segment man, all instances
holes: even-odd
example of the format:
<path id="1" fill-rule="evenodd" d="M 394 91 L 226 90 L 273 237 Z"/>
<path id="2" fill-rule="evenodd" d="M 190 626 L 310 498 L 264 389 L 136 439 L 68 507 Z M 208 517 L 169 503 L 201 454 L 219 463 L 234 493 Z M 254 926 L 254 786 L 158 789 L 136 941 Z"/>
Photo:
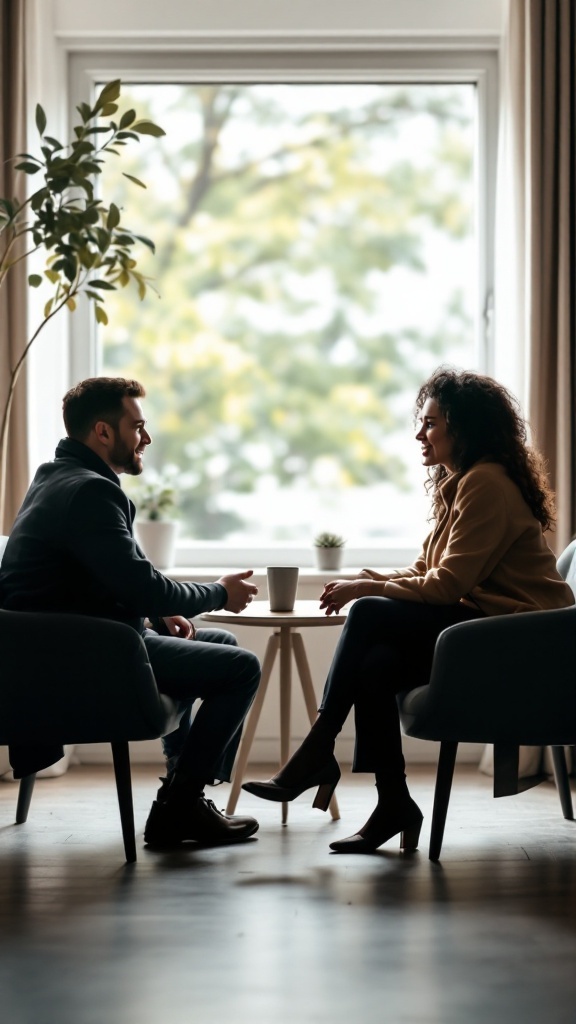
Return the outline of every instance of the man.
<path id="1" fill-rule="evenodd" d="M 178 583 L 157 572 L 132 537 L 135 508 L 120 486 L 119 474 L 140 475 L 146 449 L 151 442 L 139 399 L 146 393 L 138 381 L 102 377 L 85 380 L 64 395 L 63 412 L 67 437 L 58 444 L 55 460 L 39 467 L 15 522 L 0 568 L 0 602 L 7 609 L 73 612 L 123 621 L 142 634 L 160 691 L 180 701 L 185 711 L 178 729 L 163 740 L 168 769 L 146 823 L 144 841 L 164 847 L 188 839 L 207 844 L 221 844 L 245 840 L 258 830 L 258 822 L 250 817 L 225 817 L 204 795 L 204 785 L 229 780 L 243 724 L 260 680 L 260 667 L 255 655 L 239 648 L 233 635 L 220 630 L 195 630 L 188 619 L 204 611 L 224 608 L 238 613 L 251 602 L 258 589 L 249 581 L 252 570 L 228 575 L 211 584 Z M 203 699 L 191 724 L 190 710 L 197 697 Z M 153 628 L 144 628 L 145 615 Z"/>

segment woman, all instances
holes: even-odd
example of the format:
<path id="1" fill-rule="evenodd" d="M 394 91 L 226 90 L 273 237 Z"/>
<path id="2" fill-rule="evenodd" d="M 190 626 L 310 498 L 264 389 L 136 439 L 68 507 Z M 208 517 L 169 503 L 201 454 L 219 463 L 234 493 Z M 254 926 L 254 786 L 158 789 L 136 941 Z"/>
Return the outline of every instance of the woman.
<path id="1" fill-rule="evenodd" d="M 575 601 L 571 590 L 559 575 L 543 533 L 554 521 L 553 501 L 539 454 L 527 446 L 525 426 L 514 398 L 491 377 L 439 368 L 421 388 L 416 401 L 417 441 L 421 444 L 422 462 L 428 468 L 433 527 L 415 564 L 384 575 L 365 568 L 354 581 L 338 580 L 326 584 L 320 602 L 329 616 L 354 599 L 331 666 L 316 722 L 298 750 L 276 776 L 267 782 L 247 782 L 243 788 L 265 799 L 288 802 L 313 785 L 319 787 L 314 805 L 325 810 L 341 774 L 334 756 L 334 743 L 352 706 L 355 712 L 356 742 L 353 772 L 375 772 L 378 802 L 370 818 L 355 835 L 329 844 L 337 852 L 371 852 L 400 832 L 402 849 L 417 848 L 423 815 L 408 792 L 395 693 L 428 683 L 436 639 L 442 630 L 453 624 L 486 616 L 568 606 Z"/>

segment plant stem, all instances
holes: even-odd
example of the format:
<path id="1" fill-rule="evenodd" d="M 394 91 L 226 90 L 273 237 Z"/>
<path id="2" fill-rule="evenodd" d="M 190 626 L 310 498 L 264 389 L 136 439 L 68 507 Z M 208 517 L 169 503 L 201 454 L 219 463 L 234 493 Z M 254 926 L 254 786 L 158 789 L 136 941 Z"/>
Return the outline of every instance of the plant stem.
<path id="1" fill-rule="evenodd" d="M 69 299 L 76 295 L 80 287 L 80 281 L 78 278 L 72 289 L 39 325 L 26 345 L 11 372 L 8 390 L 0 428 L 0 530 L 3 528 L 6 498 L 7 457 L 10 417 L 16 385 L 23 364 L 32 345 L 44 327 L 63 307 Z"/>

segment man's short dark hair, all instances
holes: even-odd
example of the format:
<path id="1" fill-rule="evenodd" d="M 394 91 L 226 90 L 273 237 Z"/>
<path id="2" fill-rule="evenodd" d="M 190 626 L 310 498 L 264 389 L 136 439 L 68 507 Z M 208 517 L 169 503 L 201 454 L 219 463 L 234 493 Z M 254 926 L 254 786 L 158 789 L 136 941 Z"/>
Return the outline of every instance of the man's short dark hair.
<path id="1" fill-rule="evenodd" d="M 123 397 L 139 398 L 145 396 L 145 388 L 137 381 L 123 378 L 97 377 L 84 380 L 69 390 L 63 398 L 63 414 L 67 435 L 71 438 L 82 441 L 87 438 L 96 422 L 102 420 L 116 429 L 124 412 Z"/>

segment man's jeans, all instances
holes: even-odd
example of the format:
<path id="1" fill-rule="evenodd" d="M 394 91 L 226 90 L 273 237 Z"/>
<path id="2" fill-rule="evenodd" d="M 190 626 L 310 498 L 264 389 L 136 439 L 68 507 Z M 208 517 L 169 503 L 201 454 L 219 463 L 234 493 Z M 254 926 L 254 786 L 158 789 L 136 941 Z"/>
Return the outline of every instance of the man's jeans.
<path id="1" fill-rule="evenodd" d="M 162 739 L 162 744 L 169 772 L 175 767 L 189 778 L 205 783 L 230 780 L 244 720 L 253 700 L 260 681 L 260 665 L 255 655 L 238 647 L 235 636 L 223 630 L 199 629 L 194 640 L 160 636 L 152 630 L 146 630 L 143 636 L 159 691 L 179 701 L 184 711 L 178 729 Z M 192 716 L 192 706 L 199 699 L 203 702 Z"/>

